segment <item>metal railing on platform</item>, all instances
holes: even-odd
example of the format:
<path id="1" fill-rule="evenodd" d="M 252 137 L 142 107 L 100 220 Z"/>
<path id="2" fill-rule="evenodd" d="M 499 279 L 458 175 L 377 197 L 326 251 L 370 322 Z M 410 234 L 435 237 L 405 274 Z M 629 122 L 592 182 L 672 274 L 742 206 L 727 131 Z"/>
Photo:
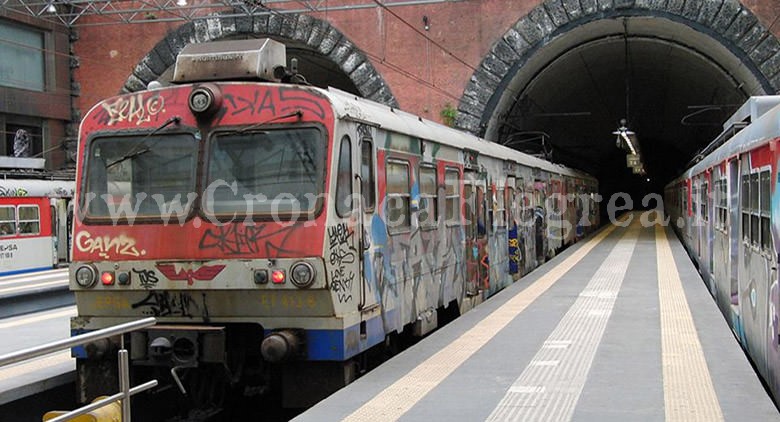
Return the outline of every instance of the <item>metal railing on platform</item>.
<path id="1" fill-rule="evenodd" d="M 153 380 L 137 386 L 130 388 L 129 383 L 129 361 L 128 352 L 125 347 L 123 334 L 152 326 L 157 322 L 155 318 L 150 317 L 83 334 L 11 353 L 0 355 L 0 367 L 28 360 L 62 350 L 86 344 L 97 340 L 120 335 L 120 349 L 118 353 L 119 393 L 96 401 L 90 404 L 48 420 L 48 422 L 62 422 L 83 415 L 96 409 L 104 407 L 121 400 L 121 422 L 131 422 L 130 397 L 136 394 L 157 386 L 157 380 Z"/>

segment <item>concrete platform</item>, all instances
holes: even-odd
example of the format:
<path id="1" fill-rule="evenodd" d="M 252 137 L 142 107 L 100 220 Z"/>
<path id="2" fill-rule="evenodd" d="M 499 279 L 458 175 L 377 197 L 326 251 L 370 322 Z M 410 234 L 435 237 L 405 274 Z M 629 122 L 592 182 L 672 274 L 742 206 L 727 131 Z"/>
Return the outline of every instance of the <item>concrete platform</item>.
<path id="1" fill-rule="evenodd" d="M 75 359 L 71 358 L 70 350 L 64 350 L 59 352 L 31 360 L 11 365 L 0 367 L 0 405 L 4 404 L 75 381 Z M 0 355 L 6 354 L 70 337 L 70 317 L 76 315 L 75 305 L 34 313 L 12 318 L 0 319 Z"/>
<path id="2" fill-rule="evenodd" d="M 633 213 L 633 223 L 627 227 L 607 226 L 594 236 L 574 246 L 491 299 L 300 415 L 295 421 L 429 421 L 433 420 L 494 421 L 658 421 L 662 420 L 711 421 L 780 421 L 780 414 L 758 378 L 673 231 L 659 227 L 642 227 L 639 213 Z"/>

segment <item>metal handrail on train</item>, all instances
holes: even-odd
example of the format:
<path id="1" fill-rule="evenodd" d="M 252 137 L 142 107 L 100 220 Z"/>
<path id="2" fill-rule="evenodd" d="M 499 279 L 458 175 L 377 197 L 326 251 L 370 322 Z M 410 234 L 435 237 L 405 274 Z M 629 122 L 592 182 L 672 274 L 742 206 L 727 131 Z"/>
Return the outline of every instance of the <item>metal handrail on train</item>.
<path id="1" fill-rule="evenodd" d="M 150 317 L 87 333 L 11 353 L 0 355 L 0 367 L 28 360 L 51 353 L 89 343 L 93 341 L 127 333 L 152 326 L 156 324 L 156 318 Z M 123 336 L 118 353 L 119 363 L 119 388 L 120 392 L 49 420 L 49 422 L 59 422 L 68 420 L 121 400 L 122 413 L 122 422 L 131 422 L 130 405 L 130 397 L 136 394 L 157 386 L 157 380 L 153 380 L 132 388 L 129 387 L 129 365 L 128 354 L 124 344 Z"/>

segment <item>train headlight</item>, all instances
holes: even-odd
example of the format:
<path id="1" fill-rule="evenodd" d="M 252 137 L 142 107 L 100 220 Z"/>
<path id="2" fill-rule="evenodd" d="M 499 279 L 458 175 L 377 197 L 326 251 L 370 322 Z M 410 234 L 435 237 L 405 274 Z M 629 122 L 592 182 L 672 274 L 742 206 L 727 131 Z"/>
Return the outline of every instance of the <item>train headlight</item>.
<path id="1" fill-rule="evenodd" d="M 190 109 L 198 118 L 211 116 L 221 107 L 222 97 L 221 91 L 219 89 L 216 85 L 210 83 L 206 83 L 194 89 L 189 95 L 188 102 Z"/>
<path id="2" fill-rule="evenodd" d="M 76 282 L 80 287 L 87 288 L 94 286 L 97 280 L 97 271 L 93 267 L 88 265 L 85 265 L 78 268 L 75 273 L 75 278 Z"/>
<path id="3" fill-rule="evenodd" d="M 315 272 L 313 267 L 309 263 L 305 262 L 300 262 L 292 266 L 291 272 L 291 280 L 294 285 L 300 288 L 304 288 L 309 287 L 313 283 L 315 276 Z"/>

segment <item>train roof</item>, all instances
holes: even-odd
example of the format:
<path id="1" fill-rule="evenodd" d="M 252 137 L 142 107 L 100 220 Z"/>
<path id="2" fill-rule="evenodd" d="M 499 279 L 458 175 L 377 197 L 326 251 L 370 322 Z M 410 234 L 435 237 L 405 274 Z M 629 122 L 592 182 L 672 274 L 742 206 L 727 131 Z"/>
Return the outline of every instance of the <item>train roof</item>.
<path id="1" fill-rule="evenodd" d="M 776 103 L 773 107 L 762 110 L 762 114 L 753 114 L 748 124 L 723 144 L 669 183 L 670 184 L 676 183 L 700 173 L 732 157 L 754 149 L 780 136 L 780 106 Z M 755 103 L 755 99 L 761 97 L 751 97 L 746 104 Z M 743 106 L 740 110 L 747 108 Z"/>
<path id="2" fill-rule="evenodd" d="M 587 173 L 549 162 L 544 160 L 478 137 L 463 131 L 457 130 L 386 105 L 380 104 L 334 88 L 326 90 L 321 90 L 333 105 L 338 117 L 376 125 L 380 127 L 419 138 L 431 140 L 435 139 L 462 150 L 467 149 L 478 151 L 482 155 L 493 157 L 502 160 L 509 160 L 521 165 L 540 169 L 551 173 L 580 178 L 595 180 L 592 176 Z"/>
<path id="3" fill-rule="evenodd" d="M 41 197 L 64 198 L 70 198 L 74 196 L 75 188 L 75 181 L 57 180 L 19 179 L 0 179 L 0 197 Z"/>

